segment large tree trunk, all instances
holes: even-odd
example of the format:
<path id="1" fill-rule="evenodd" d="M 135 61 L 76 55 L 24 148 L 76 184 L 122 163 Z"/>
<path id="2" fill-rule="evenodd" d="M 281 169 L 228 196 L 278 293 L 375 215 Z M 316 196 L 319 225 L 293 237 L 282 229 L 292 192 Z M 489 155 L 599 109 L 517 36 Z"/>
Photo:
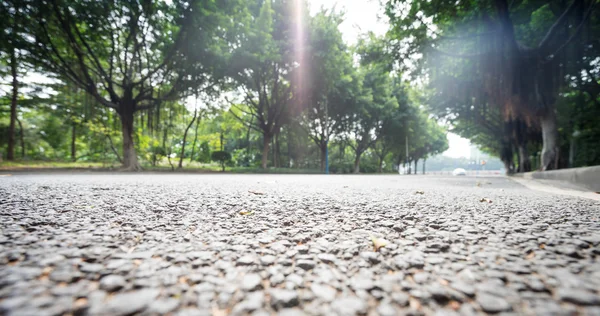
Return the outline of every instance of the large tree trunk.
<path id="1" fill-rule="evenodd" d="M 133 126 L 134 116 L 133 109 L 128 106 L 121 106 L 120 116 L 122 125 L 123 151 L 123 168 L 127 171 L 137 171 L 141 170 L 141 166 L 140 166 L 138 161 L 134 143 L 133 136 L 134 131 Z"/>
<path id="2" fill-rule="evenodd" d="M 422 166 L 422 174 L 425 175 L 426 171 L 426 159 L 424 159 Z"/>
<path id="3" fill-rule="evenodd" d="M 558 168 L 558 134 L 556 118 L 556 113 L 552 110 L 550 110 L 541 117 L 540 121 L 542 130 L 543 144 L 542 152 L 541 157 L 541 164 L 542 170 L 550 170 Z"/>
<path id="4" fill-rule="evenodd" d="M 383 157 L 379 157 L 378 162 L 378 173 L 382 173 L 382 169 L 383 161 L 384 160 Z"/>
<path id="5" fill-rule="evenodd" d="M 325 172 L 326 156 L 326 145 L 319 145 L 320 151 L 320 170 L 323 172 Z"/>
<path id="6" fill-rule="evenodd" d="M 414 164 L 414 174 L 417 175 L 418 173 L 417 165 L 418 163 L 418 159 L 415 159 Z"/>
<path id="7" fill-rule="evenodd" d="M 531 171 L 531 163 L 528 151 L 527 146 L 526 144 L 521 144 L 518 146 L 519 158 L 519 172 L 527 172 Z"/>
<path id="8" fill-rule="evenodd" d="M 361 154 L 363 153 L 357 153 L 355 158 L 354 165 L 354 169 L 353 173 L 355 174 L 359 174 L 360 172 L 360 162 Z"/>
<path id="9" fill-rule="evenodd" d="M 279 138 L 279 133 L 278 133 L 274 135 L 273 158 L 273 163 L 275 168 L 279 168 L 280 166 L 280 157 Z"/>
<path id="10" fill-rule="evenodd" d="M 76 160 L 76 124 L 74 121 L 72 124 L 71 147 L 71 159 L 74 163 Z"/>
<path id="11" fill-rule="evenodd" d="M 16 50 L 13 48 L 10 58 L 10 64 L 12 80 L 12 91 L 10 113 L 10 121 L 8 135 L 8 143 L 7 160 L 14 160 L 15 134 L 15 126 L 17 115 L 17 106 L 18 90 L 17 69 Z"/>
<path id="12" fill-rule="evenodd" d="M 513 153 L 511 143 L 505 139 L 504 138 L 501 145 L 501 149 L 500 158 L 504 165 L 505 166 L 506 174 L 511 174 L 515 171 L 512 168 Z"/>
<path id="13" fill-rule="evenodd" d="M 267 169 L 268 160 L 269 152 L 269 146 L 273 135 L 263 134 L 263 147 L 261 164 L 261 168 L 263 169 Z"/>

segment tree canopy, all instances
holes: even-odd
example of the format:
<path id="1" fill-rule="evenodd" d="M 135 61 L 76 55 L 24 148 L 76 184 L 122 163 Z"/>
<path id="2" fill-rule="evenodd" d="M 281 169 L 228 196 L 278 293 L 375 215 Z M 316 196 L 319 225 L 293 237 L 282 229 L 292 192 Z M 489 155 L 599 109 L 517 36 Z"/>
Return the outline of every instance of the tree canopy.
<path id="1" fill-rule="evenodd" d="M 75 0 L 1 1 L 0 75 L 3 84 L 0 97 L 0 144 L 8 160 L 43 160 L 114 164 L 128 170 L 211 166 L 211 159 L 219 162 L 219 168 L 285 168 L 339 172 L 390 172 L 403 163 L 412 169 L 448 149 L 447 130 L 468 138 L 482 149 L 502 159 L 507 172 L 600 164 L 600 153 L 594 145 L 599 135 L 600 94 L 597 5 L 595 0 L 547 1 L 487 1 L 389 0 L 382 3 L 391 27 L 385 36 L 364 32 L 353 44 L 345 42 L 340 26 L 345 19 L 343 10 L 311 8 L 311 3 L 303 0 L 152 1 L 134 0 L 87 1 Z"/>

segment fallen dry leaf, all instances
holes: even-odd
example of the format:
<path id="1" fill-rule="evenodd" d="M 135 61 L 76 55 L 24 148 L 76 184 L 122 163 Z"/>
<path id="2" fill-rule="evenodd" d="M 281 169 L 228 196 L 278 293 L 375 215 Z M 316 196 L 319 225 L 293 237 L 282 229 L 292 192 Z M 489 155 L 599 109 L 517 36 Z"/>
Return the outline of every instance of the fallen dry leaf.
<path id="1" fill-rule="evenodd" d="M 250 215 L 254 214 L 254 211 L 240 211 L 239 214 L 242 215 Z"/>
<path id="2" fill-rule="evenodd" d="M 225 316 L 229 314 L 227 310 L 225 309 L 221 309 L 217 306 L 213 306 L 212 311 L 212 315 L 215 316 Z"/>
<path id="3" fill-rule="evenodd" d="M 415 194 L 418 194 L 423 195 L 424 193 L 424 191 L 416 191 Z"/>
<path id="4" fill-rule="evenodd" d="M 448 304 L 449 307 L 453 310 L 458 311 L 460 309 L 461 305 L 458 301 L 450 301 Z"/>
<path id="5" fill-rule="evenodd" d="M 409 299 L 409 306 L 413 309 L 417 310 L 421 310 L 422 309 L 422 305 L 418 299 L 411 297 Z"/>
<path id="6" fill-rule="evenodd" d="M 79 309 L 83 307 L 87 306 L 88 302 L 88 299 L 86 298 L 78 298 L 74 303 L 74 305 L 75 309 Z"/>
<path id="7" fill-rule="evenodd" d="M 482 202 L 492 203 L 492 200 L 491 200 L 487 198 L 483 198 L 479 201 Z"/>
<path id="8" fill-rule="evenodd" d="M 373 244 L 374 250 L 376 252 L 378 252 L 380 248 L 385 247 L 389 242 L 386 240 L 382 238 L 378 238 L 373 236 L 371 236 L 371 240 Z"/>
<path id="9" fill-rule="evenodd" d="M 249 190 L 248 192 L 255 195 L 265 195 L 265 193 L 259 191 L 255 191 Z"/>
<path id="10" fill-rule="evenodd" d="M 534 258 L 535 256 L 535 251 L 534 253 L 533 251 L 529 253 L 526 257 L 527 260 L 530 260 Z"/>

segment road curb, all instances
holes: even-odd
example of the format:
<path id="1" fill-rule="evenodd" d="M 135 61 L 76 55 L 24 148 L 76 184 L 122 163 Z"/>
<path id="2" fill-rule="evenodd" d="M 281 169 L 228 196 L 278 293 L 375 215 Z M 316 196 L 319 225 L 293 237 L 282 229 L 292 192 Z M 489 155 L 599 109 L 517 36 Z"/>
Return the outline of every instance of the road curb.
<path id="1" fill-rule="evenodd" d="M 560 188 L 546 183 L 542 183 L 531 178 L 527 178 L 522 176 L 514 176 L 508 178 L 515 182 L 516 182 L 532 190 L 554 194 L 564 195 L 569 196 L 583 198 L 592 200 L 600 202 L 600 194 L 592 192 L 583 191 L 568 189 Z"/>
<path id="2" fill-rule="evenodd" d="M 567 182 L 587 189 L 594 192 L 600 192 L 600 166 L 594 166 L 590 167 L 574 168 L 548 171 L 541 171 L 529 172 L 515 175 L 516 177 L 520 177 L 526 179 L 534 179 L 555 180 Z"/>

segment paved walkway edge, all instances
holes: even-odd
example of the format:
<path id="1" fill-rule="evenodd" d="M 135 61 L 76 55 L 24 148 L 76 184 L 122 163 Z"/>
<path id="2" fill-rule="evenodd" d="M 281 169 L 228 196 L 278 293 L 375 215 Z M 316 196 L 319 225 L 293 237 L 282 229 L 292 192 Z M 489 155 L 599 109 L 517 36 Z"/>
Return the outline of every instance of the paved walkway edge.
<path id="1" fill-rule="evenodd" d="M 574 190 L 559 188 L 541 183 L 534 180 L 530 178 L 522 177 L 512 177 L 508 177 L 508 178 L 532 190 L 550 193 L 555 194 L 572 196 L 576 197 L 585 198 L 597 201 L 600 201 L 600 195 L 594 192 L 590 192 Z"/>
<path id="2" fill-rule="evenodd" d="M 539 171 L 529 172 L 521 174 L 524 179 L 537 179 L 556 180 L 568 182 L 585 188 L 595 192 L 600 192 L 600 166 L 594 166 L 590 167 L 572 168 L 547 171 Z"/>

